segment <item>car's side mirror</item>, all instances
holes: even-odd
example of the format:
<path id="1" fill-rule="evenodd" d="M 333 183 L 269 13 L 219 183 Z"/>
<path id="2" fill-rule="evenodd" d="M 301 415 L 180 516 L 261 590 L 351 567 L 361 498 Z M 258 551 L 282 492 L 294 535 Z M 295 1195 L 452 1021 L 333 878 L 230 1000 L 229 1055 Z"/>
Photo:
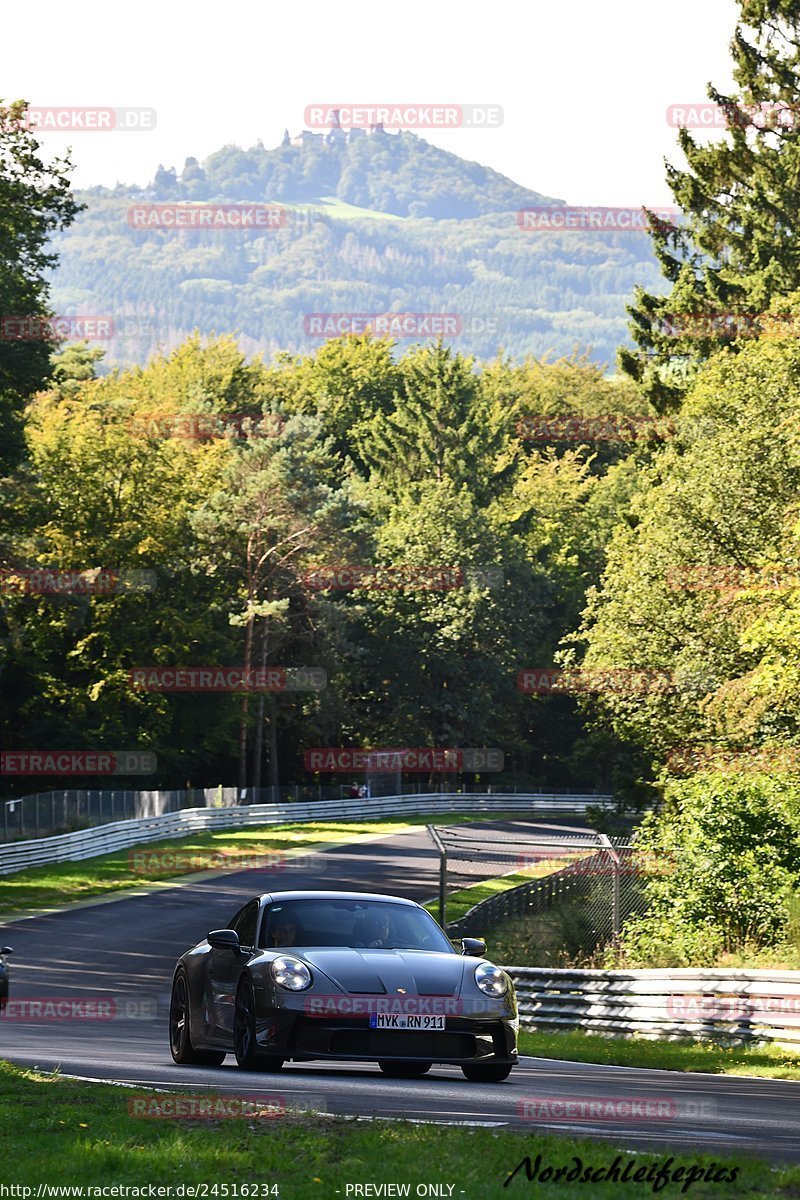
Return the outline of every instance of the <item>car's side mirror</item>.
<path id="1" fill-rule="evenodd" d="M 207 940 L 211 947 L 217 949 L 227 949 L 236 952 L 240 950 L 240 945 L 238 933 L 234 930 L 230 929 L 220 929 L 208 933 Z"/>
<path id="2" fill-rule="evenodd" d="M 484 955 L 486 951 L 486 942 L 482 939 L 465 937 L 461 939 L 462 954 L 479 957 Z"/>
<path id="3" fill-rule="evenodd" d="M 0 955 L 7 955 L 13 953 L 13 948 L 9 946 L 5 946 L 0 948 Z"/>

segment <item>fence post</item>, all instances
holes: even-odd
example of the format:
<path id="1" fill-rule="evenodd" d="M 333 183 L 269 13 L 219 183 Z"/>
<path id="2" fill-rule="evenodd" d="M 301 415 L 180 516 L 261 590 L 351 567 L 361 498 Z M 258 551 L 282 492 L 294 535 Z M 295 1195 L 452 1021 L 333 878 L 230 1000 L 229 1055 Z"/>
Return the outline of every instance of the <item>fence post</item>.
<path id="1" fill-rule="evenodd" d="M 436 829 L 433 825 L 428 825 L 427 830 L 437 849 L 440 857 L 439 872 L 439 924 L 446 933 L 447 928 L 446 917 L 446 892 L 447 870 L 447 852 Z"/>
<path id="2" fill-rule="evenodd" d="M 599 838 L 604 848 L 611 857 L 612 865 L 612 928 L 613 936 L 617 937 L 620 932 L 620 858 L 607 835 L 599 834 Z"/>

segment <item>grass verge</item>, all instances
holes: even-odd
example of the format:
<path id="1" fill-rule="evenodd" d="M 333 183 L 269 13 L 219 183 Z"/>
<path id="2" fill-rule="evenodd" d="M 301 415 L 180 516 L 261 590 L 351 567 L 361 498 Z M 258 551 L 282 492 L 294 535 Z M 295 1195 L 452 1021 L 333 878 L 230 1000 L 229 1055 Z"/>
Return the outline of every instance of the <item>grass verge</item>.
<path id="1" fill-rule="evenodd" d="M 769 1045 L 729 1047 L 706 1041 L 698 1042 L 606 1037 L 577 1030 L 558 1032 L 520 1030 L 519 1047 L 521 1053 L 534 1056 L 583 1062 L 653 1069 L 735 1075 L 749 1075 L 780 1079 L 800 1080 L 800 1046 L 795 1050 Z"/>
<path id="2" fill-rule="evenodd" d="M 441 818 L 410 813 L 407 817 L 388 820 L 298 822 L 260 827 L 200 832 L 184 838 L 144 843 L 91 859 L 32 868 L 0 878 L 0 916 L 9 919 L 18 913 L 59 906 L 143 885 L 173 880 L 185 875 L 212 869 L 243 869 L 269 856 L 276 856 L 273 866 L 278 869 L 287 851 L 312 853 L 316 849 L 399 833 L 406 829 L 435 821 Z M 448 815 L 447 824 L 466 823 L 480 818 L 471 814 Z M 509 813 L 490 814 L 492 820 L 509 818 Z"/>
<path id="3" fill-rule="evenodd" d="M 555 1187 L 530 1187 L 523 1169 L 502 1186 L 526 1155 L 544 1171 L 547 1167 L 572 1169 L 577 1156 L 583 1169 L 604 1170 L 620 1153 L 619 1169 L 653 1171 L 670 1156 L 665 1152 L 627 1154 L 613 1144 L 484 1128 L 447 1127 L 390 1121 L 365 1121 L 297 1115 L 219 1119 L 155 1119 L 130 1115 L 130 1106 L 138 1096 L 164 1102 L 168 1095 L 39 1075 L 0 1062 L 0 1156 L 5 1184 L 36 1189 L 38 1185 L 145 1186 L 184 1185 L 175 1195 L 191 1196 L 190 1185 L 207 1185 L 206 1197 L 277 1197 L 281 1200 L 331 1200 L 358 1195 L 403 1195 L 402 1190 L 373 1190 L 383 1184 L 408 1185 L 412 1197 L 419 1185 L 444 1185 L 444 1191 L 430 1194 L 476 1200 L 501 1196 L 554 1194 L 563 1200 L 653 1196 L 653 1183 L 596 1181 L 587 1186 L 559 1179 Z M 662 1198 L 686 1194 L 685 1172 L 693 1167 L 735 1177 L 733 1182 L 694 1182 L 687 1193 L 693 1197 L 792 1197 L 800 1191 L 800 1167 L 777 1167 L 744 1158 L 713 1159 L 706 1155 L 678 1152 L 673 1155 L 670 1170 L 684 1168 L 684 1176 L 658 1190 Z M 374 1185 L 369 1191 L 354 1192 L 356 1184 Z M 279 1093 L 279 1080 L 263 1090 Z"/>
<path id="4" fill-rule="evenodd" d="M 554 873 L 576 860 L 563 859 L 540 860 L 521 871 L 486 879 L 448 894 L 446 904 L 448 922 L 457 921 L 474 906 L 492 896 L 530 881 Z M 439 918 L 439 899 L 429 902 L 425 906 L 438 921 Z"/>

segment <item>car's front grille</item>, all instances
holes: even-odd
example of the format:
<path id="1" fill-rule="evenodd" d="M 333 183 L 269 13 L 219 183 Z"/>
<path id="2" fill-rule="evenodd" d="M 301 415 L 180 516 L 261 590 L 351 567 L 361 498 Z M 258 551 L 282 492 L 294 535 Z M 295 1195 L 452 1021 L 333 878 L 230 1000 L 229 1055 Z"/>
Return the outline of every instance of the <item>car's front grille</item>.
<path id="1" fill-rule="evenodd" d="M 393 1058 L 467 1059 L 476 1057 L 476 1040 L 474 1036 L 443 1031 L 420 1032 L 381 1030 L 338 1030 L 333 1033 L 330 1041 L 331 1053 L 356 1057 Z"/>
<path id="2" fill-rule="evenodd" d="M 505 1056 L 506 1044 L 501 1025 L 497 1022 L 468 1022 L 461 1019 L 447 1020 L 447 1029 L 436 1031 L 374 1030 L 369 1027 L 368 1018 L 358 1017 L 351 1019 L 313 1019 L 297 1016 L 284 1051 L 287 1057 L 320 1057 L 333 1056 L 374 1059 L 385 1058 L 418 1058 L 436 1061 L 468 1061 L 498 1054 Z"/>

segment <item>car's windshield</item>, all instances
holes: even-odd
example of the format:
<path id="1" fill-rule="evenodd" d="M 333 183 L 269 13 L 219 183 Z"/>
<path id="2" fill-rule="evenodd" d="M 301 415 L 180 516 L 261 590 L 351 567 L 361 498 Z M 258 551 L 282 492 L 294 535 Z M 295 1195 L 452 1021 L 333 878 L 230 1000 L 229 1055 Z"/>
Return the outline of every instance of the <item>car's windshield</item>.
<path id="1" fill-rule="evenodd" d="M 299 946 L 383 949 L 409 949 L 455 953 L 451 944 L 432 917 L 422 909 L 396 903 L 370 900 L 321 899 L 290 900 L 271 905 L 265 915 L 262 925 L 260 944 L 262 948 Z"/>

